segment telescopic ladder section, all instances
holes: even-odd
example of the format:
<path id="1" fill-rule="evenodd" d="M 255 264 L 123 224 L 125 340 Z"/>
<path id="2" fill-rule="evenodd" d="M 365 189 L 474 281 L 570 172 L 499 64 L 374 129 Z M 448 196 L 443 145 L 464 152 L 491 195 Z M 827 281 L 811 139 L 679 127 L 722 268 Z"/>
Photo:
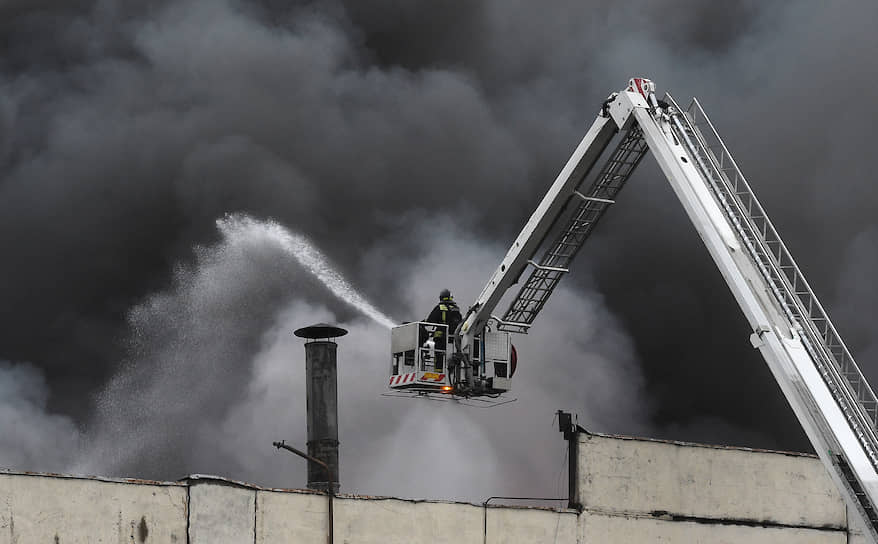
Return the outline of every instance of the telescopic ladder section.
<path id="1" fill-rule="evenodd" d="M 575 190 L 569 200 L 578 204 L 564 226 L 538 262 L 531 260 L 527 263 L 533 267 L 531 273 L 499 323 L 498 330 L 525 334 L 564 275 L 568 273 L 571 262 L 582 247 L 604 213 L 612 204 L 630 176 L 644 156 L 648 148 L 638 125 L 633 125 L 625 134 L 587 191 Z"/>
<path id="2" fill-rule="evenodd" d="M 878 543 L 878 400 L 707 115 L 696 100 L 684 112 L 671 97 L 657 101 L 650 81 L 635 77 L 627 89 L 609 97 L 599 115 L 460 325 L 460 344 L 466 351 L 491 318 L 496 321 L 500 331 L 526 333 L 595 227 L 646 153 L 650 150 L 706 246 L 752 328 L 751 342 L 761 353 L 817 453 L 855 518 L 861 520 L 871 542 Z M 578 189 L 618 128 L 623 138 L 587 191 Z M 507 289 L 516 283 L 527 266 L 534 267 L 502 319 L 491 314 Z M 534 259 L 546 240 L 553 240 L 538 261 Z M 561 233 L 555 238 L 548 236 L 556 227 Z"/>
<path id="3" fill-rule="evenodd" d="M 873 469 L 878 472 L 878 434 L 875 427 L 878 414 L 878 400 L 847 348 L 720 137 L 699 103 L 694 98 L 688 110 L 682 111 L 670 96 L 666 98 L 674 106 L 669 115 L 670 125 L 675 137 L 686 149 L 768 289 L 770 295 L 797 335 Z M 854 452 L 851 444 L 845 444 L 830 431 L 825 419 L 824 408 L 816 403 L 811 407 L 824 435 L 822 443 L 834 449 L 820 456 L 830 461 L 830 473 L 834 469 L 863 517 L 871 527 L 867 527 L 874 539 L 878 534 L 878 517 L 874 506 L 875 493 L 869 494 L 846 458 Z"/>
<path id="4" fill-rule="evenodd" d="M 878 469 L 878 439 L 876 435 L 876 412 L 878 400 L 829 318 L 767 216 L 697 100 L 693 101 L 685 116 L 679 116 L 676 120 L 681 121 L 678 127 L 699 158 L 699 166 L 704 165 L 709 181 L 751 254 L 790 321 L 800 326 L 805 345 L 850 422 L 874 466 Z M 719 158 L 711 152 L 711 148 L 720 150 Z M 714 143 L 709 147 L 705 131 Z"/>
<path id="5" fill-rule="evenodd" d="M 848 487 L 848 493 L 852 494 L 856 499 L 858 503 L 862 506 L 863 512 L 871 527 L 875 528 L 878 523 L 878 515 L 862 485 L 860 485 L 858 478 L 842 455 L 835 455 L 834 460 L 844 480 Z"/>

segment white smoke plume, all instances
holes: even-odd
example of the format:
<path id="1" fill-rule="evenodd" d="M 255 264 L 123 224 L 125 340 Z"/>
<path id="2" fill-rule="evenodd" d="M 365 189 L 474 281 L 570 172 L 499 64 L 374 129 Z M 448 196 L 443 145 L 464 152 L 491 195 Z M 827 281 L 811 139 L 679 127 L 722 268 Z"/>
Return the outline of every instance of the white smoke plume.
<path id="1" fill-rule="evenodd" d="M 210 472 L 268 485 L 303 486 L 305 468 L 300 461 L 270 447 L 279 439 L 305 446 L 304 349 L 291 330 L 320 321 L 339 320 L 329 308 L 336 296 L 349 297 L 354 290 L 316 292 L 312 274 L 334 269 L 325 259 L 318 268 L 302 266 L 302 254 L 318 255 L 314 247 L 287 243 L 304 239 L 276 223 L 239 217 L 218 222 L 222 241 L 199 251 L 196 264 L 179 267 L 173 288 L 150 297 L 130 314 L 134 343 L 129 361 L 100 397 L 100 410 L 74 472 L 171 478 L 194 472 Z M 491 494 L 564 495 L 557 485 L 566 446 L 552 421 L 559 407 L 579 412 L 580 422 L 595 429 L 637 431 L 645 425 L 641 383 L 630 342 L 597 297 L 564 291 L 548 306 L 533 335 L 516 340 L 521 360 L 511 404 L 481 410 L 449 402 L 384 397 L 388 367 L 389 332 L 382 321 L 366 315 L 380 312 L 362 297 L 356 299 L 364 315 L 340 323 L 351 332 L 339 340 L 339 405 L 342 487 L 351 492 L 480 500 Z M 462 305 L 477 292 L 496 264 L 501 249 L 468 240 L 448 222 L 441 231 L 450 234 L 431 238 L 425 225 L 414 232 L 430 244 L 431 252 L 404 264 L 404 294 L 413 301 L 410 320 L 428 312 L 441 285 L 455 288 Z M 333 281 L 343 281 L 341 275 L 332 271 Z"/>

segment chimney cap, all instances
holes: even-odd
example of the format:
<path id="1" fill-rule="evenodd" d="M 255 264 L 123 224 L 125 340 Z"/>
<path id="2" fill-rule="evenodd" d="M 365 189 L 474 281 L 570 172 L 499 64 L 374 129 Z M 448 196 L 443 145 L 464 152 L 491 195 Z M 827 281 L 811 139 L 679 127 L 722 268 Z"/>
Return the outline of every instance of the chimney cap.
<path id="1" fill-rule="evenodd" d="M 326 338 L 327 339 L 340 337 L 346 335 L 348 331 L 339 327 L 325 323 L 318 323 L 313 325 L 295 330 L 294 333 L 297 337 L 305 338 L 314 340 Z"/>

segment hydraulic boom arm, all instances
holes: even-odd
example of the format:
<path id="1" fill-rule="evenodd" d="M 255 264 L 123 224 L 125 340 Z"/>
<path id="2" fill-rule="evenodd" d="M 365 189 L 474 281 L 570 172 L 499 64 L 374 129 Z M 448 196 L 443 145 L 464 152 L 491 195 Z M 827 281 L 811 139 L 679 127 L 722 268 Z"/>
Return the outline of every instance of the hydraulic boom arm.
<path id="1" fill-rule="evenodd" d="M 459 326 L 451 350 L 426 338 L 423 323 L 408 323 L 393 329 L 390 388 L 423 394 L 439 391 L 465 397 L 496 396 L 509 390 L 515 359 L 508 332 L 526 333 L 596 225 L 647 151 L 651 151 L 723 276 L 753 330 L 749 342 L 760 351 L 823 464 L 870 541 L 878 544 L 878 400 L 856 363 L 701 106 L 695 99 L 685 111 L 668 95 L 661 102 L 655 98 L 653 82 L 634 77 L 626 90 L 611 96 Z M 492 314 L 503 296 L 530 266 L 531 271 L 503 318 Z M 623 133 L 617 146 L 594 177 L 590 173 L 617 131 Z M 580 187 L 589 176 L 592 180 L 587 190 Z"/>
<path id="2" fill-rule="evenodd" d="M 509 288 L 516 283 L 529 264 L 534 264 L 532 258 L 579 185 L 592 168 L 618 129 L 608 116 L 599 115 L 594 122 L 518 236 L 474 303 L 469 309 L 459 328 L 462 346 L 466 349 L 473 344 L 472 339 L 483 330 L 500 300 Z"/>
<path id="3" fill-rule="evenodd" d="M 460 330 L 465 343 L 474 334 L 479 334 L 505 291 L 516 282 L 527 265 L 534 269 L 503 318 L 494 317 L 500 330 L 525 333 L 592 228 L 648 148 L 657 161 L 752 327 L 751 343 L 762 354 L 817 453 L 871 541 L 878 542 L 878 400 L 758 200 L 697 100 L 684 112 L 669 95 L 662 101 L 655 99 L 653 82 L 635 77 L 627 89 L 610 98 L 599 117 L 517 239 L 466 318 Z M 588 191 L 575 190 L 606 146 L 616 128 L 625 136 Z M 544 241 L 549 228 L 563 215 L 563 208 L 573 197 L 582 200 L 563 230 L 538 263 L 531 256 Z"/>
<path id="4" fill-rule="evenodd" d="M 813 446 L 855 516 L 860 521 L 870 542 L 878 542 L 878 518 L 875 507 L 878 502 L 878 401 L 828 317 L 714 127 L 696 100 L 684 112 L 669 95 L 660 104 L 646 92 L 620 92 L 614 112 L 630 111 L 630 116 L 614 115 L 618 123 L 635 123 L 642 128 L 645 140 L 752 327 L 751 344 L 760 351 Z"/>

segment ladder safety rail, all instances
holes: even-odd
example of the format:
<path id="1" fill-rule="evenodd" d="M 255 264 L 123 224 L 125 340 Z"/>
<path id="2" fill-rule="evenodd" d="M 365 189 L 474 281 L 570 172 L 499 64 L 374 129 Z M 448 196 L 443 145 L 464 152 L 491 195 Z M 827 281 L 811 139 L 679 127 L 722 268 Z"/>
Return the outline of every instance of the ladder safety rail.
<path id="1" fill-rule="evenodd" d="M 583 200 L 590 201 L 601 202 L 609 204 L 614 204 L 615 200 L 608 199 L 604 199 L 600 198 L 587 196 L 577 190 L 573 192 L 575 195 Z"/>
<path id="2" fill-rule="evenodd" d="M 852 437 L 858 444 L 870 467 L 861 473 L 867 482 L 874 486 L 874 476 L 878 469 L 878 435 L 875 423 L 875 396 L 806 280 L 717 132 L 696 99 L 685 113 L 669 95 L 665 98 L 673 106 L 664 119 L 669 119 L 674 138 L 685 147 L 701 177 L 746 250 L 750 262 L 761 276 L 773 300 L 775 311 L 780 311 L 791 329 L 789 333 L 800 342 L 844 420 Z M 874 498 L 875 490 L 868 491 L 859 478 L 846 459 L 846 455 L 858 455 L 852 442 L 838 443 L 833 432 L 823 434 L 824 445 L 830 449 L 828 457 L 824 458 L 828 469 L 836 473 L 846 494 L 851 498 L 874 539 L 878 539 L 878 519 Z M 828 408 L 824 404 L 816 406 L 822 418 Z M 699 115 L 702 120 L 703 131 L 695 124 Z"/>
<path id="3" fill-rule="evenodd" d="M 603 110 L 597 117 L 522 229 L 518 236 L 474 303 L 470 307 L 459 327 L 460 345 L 465 357 L 474 337 L 486 326 L 496 307 L 509 288 L 518 282 L 521 276 L 566 209 L 573 193 L 588 176 L 618 130 L 618 126 Z M 523 322 L 516 319 L 496 319 L 498 323 L 507 322 L 501 330 L 526 333 L 531 321 Z M 551 277 L 565 274 L 557 270 L 544 270 L 540 272 Z M 554 266 L 549 263 L 539 262 L 538 264 L 555 268 L 568 268 L 565 266 Z"/>
<path id="4" fill-rule="evenodd" d="M 689 115 L 674 116 L 674 124 L 705 176 L 760 272 L 769 285 L 778 305 L 795 329 L 874 467 L 878 470 L 878 438 L 875 427 L 875 396 L 801 272 L 710 121 L 697 101 L 693 100 Z M 695 115 L 699 115 L 716 143 L 710 146 L 694 122 Z M 719 158 L 713 153 L 713 149 L 721 150 Z"/>
<path id="5" fill-rule="evenodd" d="M 608 207 L 615 203 L 616 197 L 645 154 L 648 149 L 639 127 L 635 123 L 625 134 L 595 179 L 588 191 L 584 193 L 577 188 L 568 200 L 575 198 L 581 200 L 554 241 L 548 247 L 538 263 L 532 259 L 528 261 L 533 270 L 504 315 L 498 322 L 500 330 L 511 332 L 526 332 L 522 325 L 530 326 L 544 306 L 563 276 L 569 271 L 569 266 Z"/>
<path id="6" fill-rule="evenodd" d="M 848 488 L 848 492 L 856 496 L 863 509 L 865 516 L 873 527 L 878 525 L 878 514 L 859 482 L 854 472 L 849 465 L 844 457 L 840 455 L 834 455 L 834 462 L 842 474 L 843 480 Z"/>
<path id="7" fill-rule="evenodd" d="M 693 100 L 687 112 L 694 126 L 705 125 L 708 129 L 708 133 L 717 141 L 713 148 L 722 149 L 721 156 L 716 160 L 719 168 L 726 172 L 727 182 L 742 206 L 746 207 L 757 228 L 762 233 L 768 250 L 775 261 L 778 269 L 786 278 L 790 285 L 790 298 L 797 298 L 809 321 L 814 325 L 814 330 L 823 338 L 822 342 L 835 360 L 837 368 L 855 390 L 864 410 L 874 426 L 878 425 L 878 399 L 863 375 L 847 347 L 783 242 L 740 171 L 697 99 Z M 734 173 L 734 178 L 728 178 L 728 172 Z M 699 124 L 698 117 L 704 120 Z"/>
<path id="8" fill-rule="evenodd" d="M 565 268 L 546 266 L 541 265 L 537 263 L 532 260 L 528 260 L 528 264 L 529 264 L 537 269 L 545 271 L 553 271 L 558 272 L 565 273 L 569 272 L 569 269 Z"/>
<path id="9" fill-rule="evenodd" d="M 517 237 L 458 328 L 455 347 L 458 360 L 471 361 L 474 338 L 490 326 L 496 334 L 527 333 L 607 209 L 616 203 L 617 196 L 647 152 L 651 151 L 754 331 L 749 340 L 760 352 L 834 483 L 846 500 L 852 518 L 864 522 L 871 542 L 878 542 L 878 399 L 704 110 L 695 98 L 685 111 L 668 94 L 663 101 L 656 100 L 652 81 L 634 77 L 626 90 L 613 93 Z M 466 364 L 466 396 L 483 394 L 491 384 L 483 369 Z M 528 275 L 502 317 L 493 313 L 508 289 L 519 282 L 528 267 Z M 617 131 L 622 136 L 599 170 L 591 173 Z"/>
<path id="10" fill-rule="evenodd" d="M 498 330 L 509 332 L 513 332 L 522 334 L 526 334 L 531 326 L 532 324 L 515 322 L 504 321 L 499 317 L 495 315 L 491 315 L 491 319 L 496 322 L 498 326 Z"/>

